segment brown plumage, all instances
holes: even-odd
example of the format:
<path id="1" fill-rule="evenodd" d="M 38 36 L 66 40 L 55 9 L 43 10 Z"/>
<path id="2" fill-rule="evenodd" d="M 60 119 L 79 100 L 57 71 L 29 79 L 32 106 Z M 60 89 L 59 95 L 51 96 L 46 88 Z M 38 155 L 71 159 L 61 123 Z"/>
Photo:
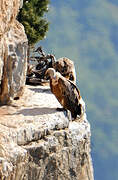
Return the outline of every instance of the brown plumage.
<path id="1" fill-rule="evenodd" d="M 63 107 L 65 109 L 70 111 L 73 119 L 74 117 L 74 120 L 77 116 L 77 115 L 81 116 L 84 112 L 84 107 L 83 109 L 84 102 L 81 97 L 80 95 L 80 91 L 77 88 L 75 84 L 68 80 L 64 77 L 58 72 L 54 71 L 56 70 L 52 68 L 50 68 L 46 71 L 46 75 L 50 77 L 50 84 L 51 92 L 55 95 L 57 99 Z"/>
<path id="2" fill-rule="evenodd" d="M 73 61 L 72 61 L 69 59 L 65 57 L 61 57 L 63 58 L 59 58 L 53 65 L 53 68 L 57 71 L 61 73 L 61 75 L 65 77 L 66 79 L 70 80 L 76 84 L 76 74 L 74 65 Z"/>

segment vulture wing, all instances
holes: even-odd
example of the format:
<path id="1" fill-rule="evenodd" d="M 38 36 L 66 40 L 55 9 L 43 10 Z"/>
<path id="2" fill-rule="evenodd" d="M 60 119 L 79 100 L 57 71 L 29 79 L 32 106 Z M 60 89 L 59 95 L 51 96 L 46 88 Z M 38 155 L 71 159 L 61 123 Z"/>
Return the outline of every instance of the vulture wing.
<path id="1" fill-rule="evenodd" d="M 63 103 L 64 108 L 65 108 L 71 111 L 72 116 L 74 117 L 74 116 L 76 117 L 78 113 L 80 115 L 81 114 L 80 110 L 81 112 L 80 108 L 81 110 L 79 102 L 81 95 L 80 97 L 80 93 L 75 84 L 70 81 L 65 79 L 66 78 L 59 78 L 58 83 L 58 84 L 61 88 L 62 97 L 64 98 L 64 105 Z"/>

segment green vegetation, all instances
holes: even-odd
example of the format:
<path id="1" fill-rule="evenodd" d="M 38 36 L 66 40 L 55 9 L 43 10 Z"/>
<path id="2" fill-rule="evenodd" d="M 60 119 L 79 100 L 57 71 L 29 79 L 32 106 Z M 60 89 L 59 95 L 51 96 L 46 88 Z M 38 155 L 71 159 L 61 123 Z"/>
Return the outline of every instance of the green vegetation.
<path id="1" fill-rule="evenodd" d="M 33 45 L 38 41 L 42 40 L 44 37 L 48 29 L 49 24 L 44 16 L 47 11 L 48 13 L 48 8 L 49 0 L 24 0 L 23 8 L 20 11 L 17 18 L 18 18 L 19 23 L 20 22 L 24 25 L 26 34 L 27 34 L 29 45 Z"/>

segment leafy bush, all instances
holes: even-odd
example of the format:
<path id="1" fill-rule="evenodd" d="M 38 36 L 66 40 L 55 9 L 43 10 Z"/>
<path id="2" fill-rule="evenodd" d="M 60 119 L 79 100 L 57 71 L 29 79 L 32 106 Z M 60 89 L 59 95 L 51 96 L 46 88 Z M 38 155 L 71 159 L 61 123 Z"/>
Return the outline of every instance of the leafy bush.
<path id="1" fill-rule="evenodd" d="M 19 13 L 17 18 L 19 22 L 21 22 L 24 26 L 26 34 L 27 34 L 29 45 L 33 45 L 38 41 L 42 40 L 44 37 L 47 31 L 48 31 L 49 23 L 44 16 L 47 11 L 48 13 L 48 8 L 49 0 L 28 0 L 30 1 L 24 0 L 24 3 L 22 8 Z"/>

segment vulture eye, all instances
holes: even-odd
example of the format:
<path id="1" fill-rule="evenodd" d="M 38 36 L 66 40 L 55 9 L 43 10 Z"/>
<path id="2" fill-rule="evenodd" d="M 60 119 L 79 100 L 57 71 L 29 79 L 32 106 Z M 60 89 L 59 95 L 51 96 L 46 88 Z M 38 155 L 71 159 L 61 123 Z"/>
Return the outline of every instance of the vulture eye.
<path id="1" fill-rule="evenodd" d="M 74 78 L 72 74 L 71 73 L 69 79 L 70 80 L 72 80 L 73 82 Z"/>

